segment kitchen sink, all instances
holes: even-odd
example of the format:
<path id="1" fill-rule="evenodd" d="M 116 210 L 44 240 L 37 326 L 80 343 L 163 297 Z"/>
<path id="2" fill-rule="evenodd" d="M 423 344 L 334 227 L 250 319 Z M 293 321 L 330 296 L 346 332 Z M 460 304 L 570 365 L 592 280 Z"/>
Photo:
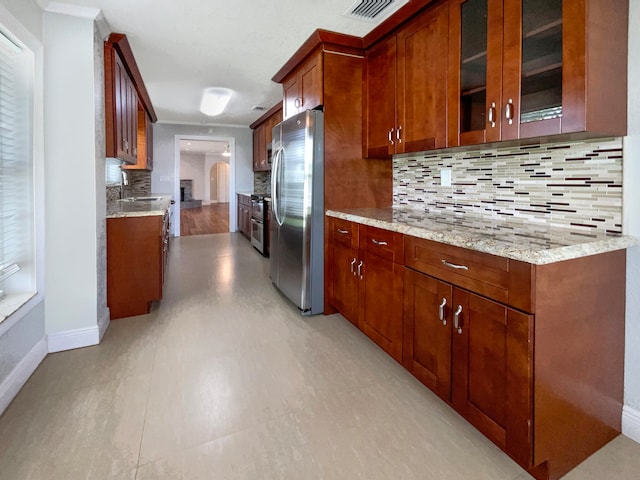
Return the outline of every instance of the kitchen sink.
<path id="1" fill-rule="evenodd" d="M 149 196 L 147 197 L 130 197 L 122 199 L 120 200 L 123 201 L 129 202 L 146 201 L 157 201 L 162 200 L 162 197 L 158 196 Z"/>

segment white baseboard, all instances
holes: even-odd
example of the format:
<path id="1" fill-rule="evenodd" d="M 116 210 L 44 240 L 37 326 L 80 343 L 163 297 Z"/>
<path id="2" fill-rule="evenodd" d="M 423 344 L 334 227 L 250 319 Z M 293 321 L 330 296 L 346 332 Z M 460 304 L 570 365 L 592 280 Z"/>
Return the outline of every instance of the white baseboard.
<path id="1" fill-rule="evenodd" d="M 636 442 L 640 443 L 640 411 L 631 408 L 625 405 L 623 406 L 622 421 L 622 432 L 623 434 Z"/>
<path id="2" fill-rule="evenodd" d="M 46 356 L 47 354 L 47 340 L 44 338 L 38 342 L 16 366 L 0 385 L 0 416 L 15 397 L 26 382 Z"/>
<path id="3" fill-rule="evenodd" d="M 95 326 L 60 332 L 47 336 L 48 346 L 48 352 L 52 353 L 90 346 L 99 344 L 100 340 L 100 329 L 98 325 Z"/>

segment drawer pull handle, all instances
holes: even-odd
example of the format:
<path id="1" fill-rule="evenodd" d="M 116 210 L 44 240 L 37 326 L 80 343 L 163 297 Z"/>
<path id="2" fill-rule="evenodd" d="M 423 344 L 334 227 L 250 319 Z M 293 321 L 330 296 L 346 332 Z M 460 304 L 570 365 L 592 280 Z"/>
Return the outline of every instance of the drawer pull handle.
<path id="1" fill-rule="evenodd" d="M 441 262 L 446 266 L 451 268 L 463 270 L 467 270 L 469 269 L 467 266 L 461 265 L 452 264 L 452 263 L 445 261 L 447 260 L 442 259 Z"/>
<path id="2" fill-rule="evenodd" d="M 384 246 L 388 245 L 388 243 L 384 241 L 377 241 L 376 239 L 372 239 L 372 243 L 376 245 Z"/>
<path id="3" fill-rule="evenodd" d="M 357 261 L 355 257 L 354 257 L 350 265 L 350 271 L 355 277 L 356 273 L 354 268 L 356 261 Z"/>
<path id="4" fill-rule="evenodd" d="M 361 281 L 363 278 L 362 269 L 363 265 L 363 261 L 360 261 L 357 267 L 357 274 Z"/>
<path id="5" fill-rule="evenodd" d="M 338 233 L 343 234 L 347 234 L 349 233 L 348 230 L 344 230 L 339 228 L 337 229 Z"/>
<path id="6" fill-rule="evenodd" d="M 459 317 L 463 309 L 461 305 L 459 305 L 455 313 L 454 314 L 454 329 L 456 329 L 459 334 L 462 334 L 462 329 L 460 326 L 460 319 Z"/>
<path id="7" fill-rule="evenodd" d="M 442 302 L 439 306 L 439 318 L 442 323 L 446 326 L 447 322 L 446 323 L 445 312 L 445 307 L 447 302 L 446 298 L 442 298 Z"/>

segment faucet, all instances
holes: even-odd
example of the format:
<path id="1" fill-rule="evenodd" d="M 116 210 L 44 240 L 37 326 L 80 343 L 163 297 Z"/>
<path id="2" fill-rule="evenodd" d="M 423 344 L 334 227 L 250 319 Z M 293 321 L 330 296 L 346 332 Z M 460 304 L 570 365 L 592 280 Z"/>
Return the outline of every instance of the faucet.
<path id="1" fill-rule="evenodd" d="M 128 186 L 129 185 L 129 181 L 128 174 L 125 170 L 121 170 L 121 183 L 120 198 L 123 199 L 124 197 L 124 186 Z"/>

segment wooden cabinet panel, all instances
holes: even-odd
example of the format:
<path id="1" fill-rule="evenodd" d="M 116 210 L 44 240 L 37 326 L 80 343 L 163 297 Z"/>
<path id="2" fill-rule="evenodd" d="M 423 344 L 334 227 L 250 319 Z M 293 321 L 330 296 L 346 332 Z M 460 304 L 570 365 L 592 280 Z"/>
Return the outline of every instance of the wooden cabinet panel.
<path id="1" fill-rule="evenodd" d="M 142 170 L 153 171 L 153 133 L 151 120 L 146 112 L 141 108 L 137 110 L 137 133 L 136 137 L 137 147 L 137 160 L 135 164 L 123 165 L 122 164 L 121 169 L 132 170 Z"/>
<path id="2" fill-rule="evenodd" d="M 451 285 L 426 275 L 405 268 L 403 336 L 403 365 L 422 382 L 447 402 L 451 402 L 451 316 L 453 289 Z"/>
<path id="3" fill-rule="evenodd" d="M 626 134 L 626 90 L 627 26 L 628 2 L 620 1 L 614 5 L 604 0 L 514 0 L 449 0 L 449 10 L 448 146 L 454 146 L 573 133 L 620 136 Z"/>
<path id="4" fill-rule="evenodd" d="M 152 166 L 152 158 L 149 154 L 152 150 L 152 142 L 146 140 L 148 130 L 150 136 L 150 124 L 157 120 L 152 106 L 125 35 L 116 33 L 112 33 L 104 44 L 105 106 L 105 136 L 106 156 L 120 159 L 140 170 L 142 168 L 150 170 Z M 143 140 L 138 138 L 144 134 L 144 142 L 142 152 L 139 143 Z M 139 125 L 142 120 L 139 111 L 144 113 L 144 125 Z"/>
<path id="5" fill-rule="evenodd" d="M 402 315 L 403 293 L 403 273 L 402 266 L 382 257 L 372 254 L 367 251 L 361 251 L 360 257 L 363 263 L 361 267 L 361 277 L 364 284 L 360 286 L 361 314 L 360 329 L 398 362 L 402 362 Z"/>
<path id="6" fill-rule="evenodd" d="M 244 235 L 245 237 L 250 238 L 251 222 L 250 224 L 251 216 L 251 201 L 250 196 L 241 194 L 237 194 L 238 210 L 238 231 Z"/>
<path id="7" fill-rule="evenodd" d="M 357 224 L 332 217 L 329 222 L 330 262 L 330 304 L 358 327 L 398 362 L 402 362 L 402 338 L 403 334 L 402 311 L 404 274 L 401 267 L 403 242 L 402 235 L 375 228 Z M 371 241 L 376 237 L 389 241 L 380 240 L 384 245 L 377 245 Z M 393 251 L 399 249 L 401 253 L 394 256 Z"/>
<path id="8" fill-rule="evenodd" d="M 385 158 L 395 153 L 395 141 L 392 143 L 397 123 L 396 114 L 396 74 L 397 40 L 395 35 L 387 40 L 382 41 L 366 52 L 365 97 L 365 123 L 364 156 L 368 158 Z"/>
<path id="9" fill-rule="evenodd" d="M 531 399 L 532 391 L 532 330 L 532 317 L 458 288 L 454 288 L 453 307 L 454 311 L 452 353 L 452 405 L 467 419 L 505 451 L 520 456 L 519 461 L 528 466 L 532 458 L 532 441 L 530 427 L 532 419 Z"/>
<path id="10" fill-rule="evenodd" d="M 107 219 L 107 302 L 112 319 L 149 313 L 150 302 L 161 299 L 165 265 L 168 240 L 166 229 L 169 221 L 161 216 L 111 218 Z"/>
<path id="11" fill-rule="evenodd" d="M 282 104 L 278 103 L 252 124 L 250 126 L 253 130 L 253 171 L 271 171 L 272 140 L 273 128 L 282 121 Z"/>
<path id="12" fill-rule="evenodd" d="M 372 158 L 383 158 L 394 154 L 421 151 L 446 146 L 446 107 L 448 28 L 448 11 L 445 4 L 440 4 L 420 14 L 396 35 L 374 46 L 367 52 L 366 95 L 365 156 Z"/>
<path id="13" fill-rule="evenodd" d="M 404 353 L 403 364 L 421 381 L 454 407 L 477 428 L 523 465 L 530 466 L 532 459 L 532 416 L 533 348 L 532 344 L 533 316 L 522 313 L 429 276 L 407 269 L 405 274 L 404 333 Z"/>
<path id="14" fill-rule="evenodd" d="M 312 109 L 323 104 L 323 83 L 322 52 L 320 51 L 310 57 L 297 69 L 284 79 L 283 84 L 283 119 L 289 118 L 305 110 Z"/>
<path id="15" fill-rule="evenodd" d="M 397 153 L 413 152 L 446 147 L 446 113 L 447 65 L 446 53 L 448 46 L 448 12 L 445 2 L 424 12 L 401 30 L 397 37 L 398 60 L 397 69 L 398 86 L 397 91 L 397 122 L 396 149 Z"/>
<path id="16" fill-rule="evenodd" d="M 488 297 L 524 311 L 533 312 L 532 283 L 533 265 L 489 254 L 409 236 L 405 236 L 405 264 L 414 269 Z"/>

